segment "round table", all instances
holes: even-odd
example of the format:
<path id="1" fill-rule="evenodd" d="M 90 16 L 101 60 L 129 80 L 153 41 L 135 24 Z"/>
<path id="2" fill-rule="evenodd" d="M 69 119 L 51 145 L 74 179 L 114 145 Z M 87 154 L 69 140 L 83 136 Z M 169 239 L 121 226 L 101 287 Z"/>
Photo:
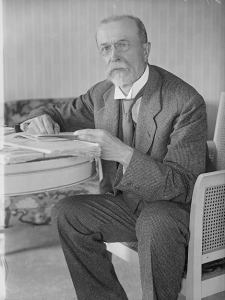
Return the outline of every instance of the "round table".
<path id="1" fill-rule="evenodd" d="M 57 158 L 39 161 L 5 165 L 4 170 L 4 190 L 3 192 L 5 196 L 13 196 L 27 194 L 37 193 L 66 187 L 83 182 L 90 179 L 96 175 L 96 160 L 83 156 L 79 156 L 77 157 Z"/>

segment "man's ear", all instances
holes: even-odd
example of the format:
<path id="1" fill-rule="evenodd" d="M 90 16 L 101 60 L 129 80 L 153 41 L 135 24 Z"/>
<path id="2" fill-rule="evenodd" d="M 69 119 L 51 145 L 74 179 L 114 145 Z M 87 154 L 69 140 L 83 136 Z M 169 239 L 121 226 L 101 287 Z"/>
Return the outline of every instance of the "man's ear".
<path id="1" fill-rule="evenodd" d="M 144 54 L 145 62 L 148 62 L 148 58 L 150 53 L 151 48 L 151 44 L 152 43 L 148 42 L 144 44 L 143 43 L 144 50 Z"/>

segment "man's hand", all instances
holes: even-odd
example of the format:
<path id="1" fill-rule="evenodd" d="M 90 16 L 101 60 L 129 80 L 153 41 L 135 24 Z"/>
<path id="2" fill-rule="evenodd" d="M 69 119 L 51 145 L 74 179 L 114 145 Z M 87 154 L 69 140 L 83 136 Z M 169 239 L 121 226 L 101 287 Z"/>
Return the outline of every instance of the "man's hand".
<path id="1" fill-rule="evenodd" d="M 94 142 L 98 143 L 101 148 L 101 158 L 105 160 L 116 161 L 120 163 L 126 168 L 130 161 L 133 154 L 133 149 L 127 145 L 122 142 L 122 141 L 105 130 L 97 129 L 85 129 L 83 130 L 79 130 L 74 132 L 74 134 L 77 138 L 77 139 L 90 142 Z"/>
<path id="2" fill-rule="evenodd" d="M 39 116 L 32 119 L 27 124 L 23 124 L 23 131 L 33 134 L 55 134 L 59 133 L 60 129 L 59 125 L 53 121 L 51 117 L 49 115 L 45 114 L 40 116 Z"/>

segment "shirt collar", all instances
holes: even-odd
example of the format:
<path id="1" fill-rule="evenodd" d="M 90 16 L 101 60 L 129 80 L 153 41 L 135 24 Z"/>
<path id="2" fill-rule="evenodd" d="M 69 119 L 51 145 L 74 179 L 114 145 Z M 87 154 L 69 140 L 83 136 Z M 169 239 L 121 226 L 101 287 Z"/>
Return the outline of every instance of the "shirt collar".
<path id="1" fill-rule="evenodd" d="M 147 64 L 147 66 L 144 73 L 143 74 L 132 86 L 127 96 L 124 95 L 124 94 L 118 86 L 115 86 L 115 90 L 114 97 L 115 101 L 117 99 L 129 99 L 134 98 L 141 89 L 146 83 L 148 79 L 149 73 L 149 67 Z"/>

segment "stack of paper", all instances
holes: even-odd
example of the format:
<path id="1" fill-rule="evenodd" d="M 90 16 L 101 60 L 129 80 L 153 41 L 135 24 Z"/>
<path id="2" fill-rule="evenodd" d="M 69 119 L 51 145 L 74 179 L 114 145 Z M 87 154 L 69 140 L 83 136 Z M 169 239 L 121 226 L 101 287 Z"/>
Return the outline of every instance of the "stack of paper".
<path id="1" fill-rule="evenodd" d="M 41 159 L 45 157 L 45 154 L 31 150 L 25 149 L 20 149 L 16 147 L 8 146 L 4 146 L 4 148 L 2 149 L 0 149 L 0 164 L 10 164 L 21 163 L 30 161 L 38 159 Z"/>
<path id="2" fill-rule="evenodd" d="M 23 137 L 32 140 L 41 140 L 46 141 L 59 140 L 59 138 L 66 140 L 76 140 L 76 137 L 73 132 L 61 132 L 57 134 L 33 134 L 25 132 L 20 132 L 15 135 L 11 137 Z"/>
<path id="3" fill-rule="evenodd" d="M 72 156 L 85 155 L 96 158 L 100 157 L 101 151 L 100 146 L 96 143 L 92 143 L 76 140 L 74 135 L 70 132 L 71 133 L 61 133 L 57 135 L 32 135 L 25 133 L 16 133 L 9 135 L 4 138 L 4 145 L 14 147 L 14 148 L 31 150 L 37 152 L 44 153 L 46 158 L 47 157 Z"/>
<path id="4" fill-rule="evenodd" d="M 3 129 L 4 135 L 6 135 L 14 133 L 15 131 L 13 127 L 9 127 L 5 126 Z"/>

